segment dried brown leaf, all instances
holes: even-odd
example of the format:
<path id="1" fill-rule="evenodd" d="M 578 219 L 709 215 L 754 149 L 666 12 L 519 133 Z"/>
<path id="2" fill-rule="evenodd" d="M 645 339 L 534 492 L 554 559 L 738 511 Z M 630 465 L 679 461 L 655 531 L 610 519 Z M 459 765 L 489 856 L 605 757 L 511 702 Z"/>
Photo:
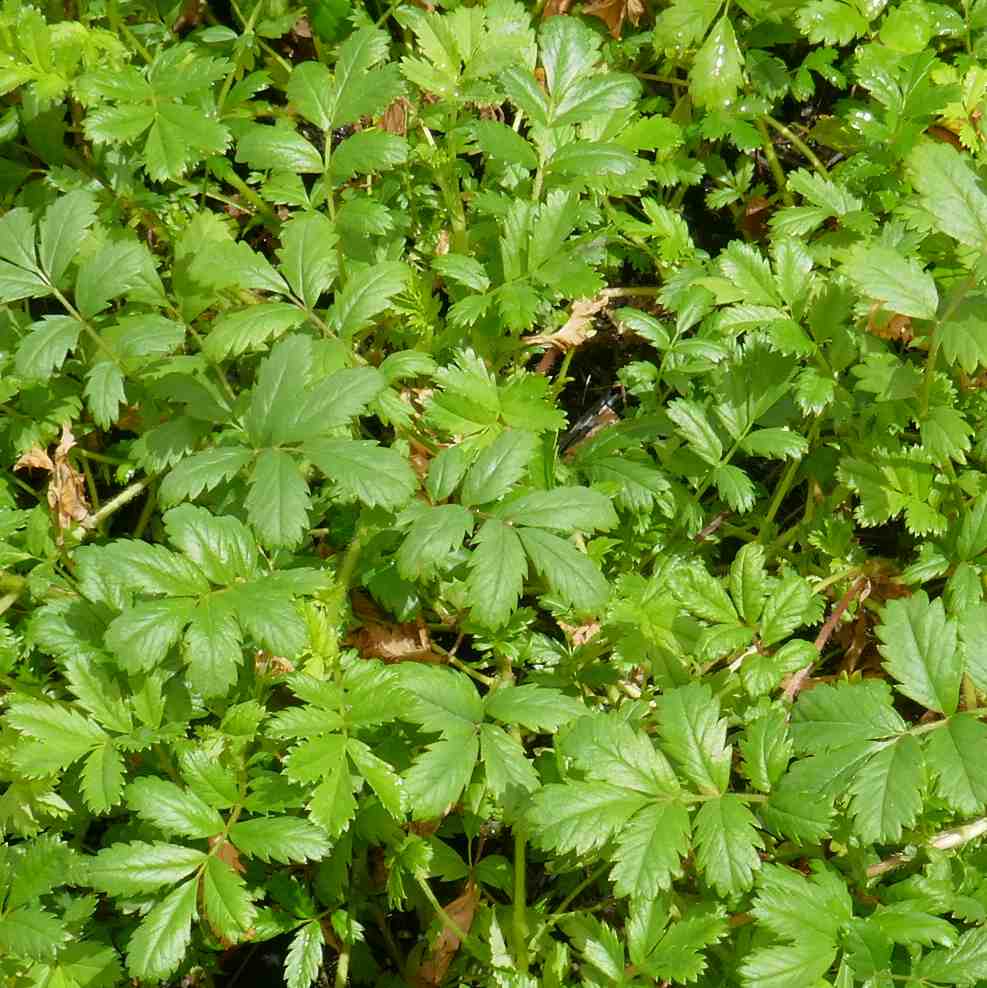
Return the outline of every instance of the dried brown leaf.
<path id="1" fill-rule="evenodd" d="M 636 26 L 645 11 L 645 5 L 644 0 L 592 0 L 592 2 L 583 4 L 582 11 L 586 15 L 598 17 L 606 23 L 612 36 L 620 39 L 625 18 Z"/>
<path id="2" fill-rule="evenodd" d="M 454 957 L 458 950 L 461 942 L 458 934 L 444 925 L 429 954 L 423 961 L 414 977 L 415 988 L 437 988 L 442 982 Z M 462 894 L 444 907 L 445 913 L 462 933 L 469 933 L 472 924 L 479 898 L 479 888 L 470 880 Z"/>
<path id="3" fill-rule="evenodd" d="M 549 334 L 538 334 L 523 338 L 523 342 L 531 346 L 550 346 L 563 353 L 580 345 L 596 334 L 593 325 L 593 317 L 609 304 L 609 297 L 604 293 L 592 299 L 580 299 L 572 303 L 569 317 L 566 322 L 557 332 Z"/>
<path id="4" fill-rule="evenodd" d="M 75 523 L 85 522 L 90 516 L 89 506 L 86 496 L 84 475 L 74 467 L 68 458 L 69 451 L 76 445 L 74 436 L 69 426 L 64 424 L 60 441 L 52 457 L 39 448 L 33 448 L 23 455 L 14 466 L 14 470 L 26 468 L 44 469 L 50 473 L 47 495 L 48 504 L 53 513 L 60 543 L 66 530 L 74 527 Z"/>
<path id="5" fill-rule="evenodd" d="M 397 97 L 385 110 L 380 119 L 380 127 L 385 131 L 402 137 L 407 134 L 408 112 L 412 104 L 404 97 Z"/>
<path id="6" fill-rule="evenodd" d="M 553 16 L 564 15 L 568 13 L 574 0 L 547 0 L 542 9 L 542 15 L 543 19 L 547 19 Z"/>
<path id="7" fill-rule="evenodd" d="M 396 623 L 388 621 L 376 607 L 370 599 L 361 594 L 352 594 L 352 605 L 354 614 L 362 623 L 362 627 L 351 632 L 345 640 L 346 644 L 357 649 L 363 658 L 377 658 L 389 663 L 405 661 L 414 661 L 428 663 L 441 663 L 445 661 L 444 657 L 433 649 L 427 627 L 421 618 L 414 622 Z"/>

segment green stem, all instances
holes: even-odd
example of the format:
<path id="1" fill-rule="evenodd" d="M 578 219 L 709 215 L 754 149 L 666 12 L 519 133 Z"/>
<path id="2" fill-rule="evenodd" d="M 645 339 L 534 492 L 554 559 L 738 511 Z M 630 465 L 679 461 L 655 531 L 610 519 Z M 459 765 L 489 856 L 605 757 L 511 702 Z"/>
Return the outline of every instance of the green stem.
<path id="1" fill-rule="evenodd" d="M 763 541 L 772 526 L 782 502 L 789 492 L 801 461 L 794 457 L 788 464 L 776 488 L 767 513 L 764 518 L 757 541 Z M 810 451 L 818 436 L 820 425 L 819 419 L 815 418 L 808 437 L 808 444 Z"/>
<path id="2" fill-rule="evenodd" d="M 416 881 L 435 912 L 441 920 L 444 926 L 448 929 L 479 959 L 485 959 L 485 952 L 482 944 L 471 934 L 462 929 L 459 925 L 446 911 L 438 901 L 425 878 L 417 877 Z"/>
<path id="3" fill-rule="evenodd" d="M 777 157 L 771 137 L 768 131 L 767 126 L 763 118 L 759 117 L 754 121 L 762 140 L 762 147 L 777 188 L 785 205 L 790 206 L 794 205 L 794 200 L 788 188 L 785 173 Z"/>
<path id="4" fill-rule="evenodd" d="M 95 529 L 105 520 L 139 496 L 154 480 L 156 476 L 152 474 L 130 485 L 119 494 L 106 503 L 96 512 L 88 517 L 75 528 L 71 530 L 71 536 L 80 541 L 84 539 L 88 533 Z"/>
<path id="5" fill-rule="evenodd" d="M 334 983 L 334 988 L 343 988 L 348 982 L 348 972 L 350 957 L 350 944 L 343 942 L 341 945 L 341 949 L 338 957 Z"/>
<path id="6" fill-rule="evenodd" d="M 529 955 L 526 892 L 526 834 L 523 824 L 518 823 L 514 830 L 514 880 L 513 911 L 513 930 L 515 946 L 515 960 L 518 972 L 526 974 L 529 968 Z"/>
<path id="7" fill-rule="evenodd" d="M 787 126 L 769 115 L 764 115 L 763 120 L 803 155 L 821 177 L 825 179 L 829 178 L 828 169 L 808 145 Z"/>
<path id="8" fill-rule="evenodd" d="M 233 66 L 227 74 L 217 100 L 217 113 L 222 116 L 225 101 L 236 77 L 243 68 L 242 58 L 249 49 L 244 46 L 240 48 Z M 264 5 L 265 0 L 257 0 L 248 20 L 244 25 L 243 35 L 248 35 L 253 33 L 260 12 Z"/>

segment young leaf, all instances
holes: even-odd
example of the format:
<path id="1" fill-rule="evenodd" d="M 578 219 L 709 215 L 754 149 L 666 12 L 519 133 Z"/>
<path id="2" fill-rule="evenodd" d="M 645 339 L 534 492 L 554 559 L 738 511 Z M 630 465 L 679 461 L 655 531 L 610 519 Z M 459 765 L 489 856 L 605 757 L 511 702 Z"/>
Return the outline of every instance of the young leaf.
<path id="1" fill-rule="evenodd" d="M 241 939 L 251 930 L 256 914 L 256 908 L 250 898 L 243 879 L 219 856 L 213 855 L 208 858 L 202 877 L 202 900 L 205 913 L 210 925 L 216 934 L 228 941 L 235 942 Z"/>
<path id="2" fill-rule="evenodd" d="M 112 895 L 130 896 L 155 891 L 183 879 L 205 862 L 207 855 L 198 849 L 163 843 L 149 843 L 136 841 L 129 843 L 115 843 L 101 850 L 88 864 L 88 877 L 93 886 Z"/>
<path id="3" fill-rule="evenodd" d="M 178 834 L 195 838 L 211 837 L 223 830 L 223 820 L 219 813 L 192 793 L 182 789 L 174 783 L 160 778 L 147 777 L 136 780 L 127 787 L 126 797 L 128 805 L 143 819 L 152 824 L 166 834 Z"/>
<path id="4" fill-rule="evenodd" d="M 292 940 L 286 957 L 284 973 L 288 988 L 310 988 L 317 976 L 322 963 L 324 939 L 321 924 L 316 920 L 311 920 L 300 927 Z"/>
<path id="5" fill-rule="evenodd" d="M 328 854 L 331 846 L 323 831 L 308 821 L 297 817 L 283 816 L 270 816 L 237 821 L 230 829 L 229 837 L 241 852 L 256 857 L 265 862 L 275 861 L 286 864 L 320 860 Z"/>

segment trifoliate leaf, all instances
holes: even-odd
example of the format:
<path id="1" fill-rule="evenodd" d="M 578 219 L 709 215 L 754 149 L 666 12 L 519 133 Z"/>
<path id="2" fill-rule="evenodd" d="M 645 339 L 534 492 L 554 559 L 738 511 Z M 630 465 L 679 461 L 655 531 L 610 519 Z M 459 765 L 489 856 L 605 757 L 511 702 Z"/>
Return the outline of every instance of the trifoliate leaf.
<path id="1" fill-rule="evenodd" d="M 471 607 L 470 617 L 484 626 L 495 629 L 505 624 L 516 608 L 528 570 L 524 549 L 516 531 L 496 518 L 488 518 L 475 535 L 476 546 L 469 560 L 470 573 L 467 582 L 467 592 Z"/>

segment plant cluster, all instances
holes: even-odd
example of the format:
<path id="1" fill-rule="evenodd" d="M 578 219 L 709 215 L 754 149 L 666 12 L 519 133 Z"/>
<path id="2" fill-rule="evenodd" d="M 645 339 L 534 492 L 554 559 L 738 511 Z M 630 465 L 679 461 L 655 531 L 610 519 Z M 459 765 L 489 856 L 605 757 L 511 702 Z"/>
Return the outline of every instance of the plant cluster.
<path id="1" fill-rule="evenodd" d="M 982 0 L 571 0 L 460 2 L 77 0 L 39 5 L 2 0 L 0 37 L 0 980 L 11 988 L 113 988 L 118 985 L 233 986 L 267 941 L 282 944 L 286 985 L 536 988 L 967 986 L 987 984 L 987 442 L 987 3 Z"/>

